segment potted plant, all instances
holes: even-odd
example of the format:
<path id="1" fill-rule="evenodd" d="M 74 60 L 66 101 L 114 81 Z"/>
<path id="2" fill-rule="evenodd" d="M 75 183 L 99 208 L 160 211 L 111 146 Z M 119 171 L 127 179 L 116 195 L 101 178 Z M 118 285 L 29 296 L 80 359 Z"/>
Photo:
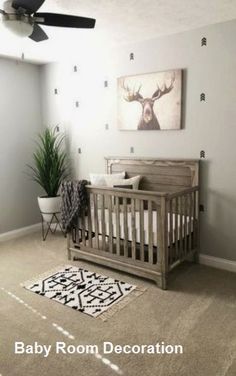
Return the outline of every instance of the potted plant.
<path id="1" fill-rule="evenodd" d="M 32 166 L 28 165 L 31 171 L 30 175 L 34 181 L 38 183 L 45 191 L 46 195 L 38 197 L 38 204 L 44 220 L 49 223 L 52 219 L 52 213 L 60 213 L 60 205 L 61 201 L 59 193 L 61 182 L 69 176 L 68 166 L 66 158 L 66 154 L 62 149 L 62 143 L 65 137 L 56 132 L 56 128 L 53 129 L 47 128 L 39 135 L 39 140 L 37 143 L 37 148 L 33 156 L 33 160 L 34 162 Z"/>

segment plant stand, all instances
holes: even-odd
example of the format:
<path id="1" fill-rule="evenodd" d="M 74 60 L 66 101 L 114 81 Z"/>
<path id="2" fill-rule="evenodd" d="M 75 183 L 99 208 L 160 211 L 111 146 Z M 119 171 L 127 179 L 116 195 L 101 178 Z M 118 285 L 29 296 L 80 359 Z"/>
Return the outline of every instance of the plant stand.
<path id="1" fill-rule="evenodd" d="M 61 231 L 64 235 L 65 238 L 66 236 L 66 232 L 63 231 L 58 215 L 61 213 L 59 212 L 49 213 L 45 213 L 41 212 L 42 233 L 42 235 L 43 241 L 45 241 L 48 235 L 49 231 L 53 234 L 55 233 L 58 227 L 59 227 Z M 43 217 L 43 214 L 49 214 L 51 215 L 51 219 L 50 222 L 46 222 Z M 55 225 L 54 227 L 53 229 L 53 225 Z"/>

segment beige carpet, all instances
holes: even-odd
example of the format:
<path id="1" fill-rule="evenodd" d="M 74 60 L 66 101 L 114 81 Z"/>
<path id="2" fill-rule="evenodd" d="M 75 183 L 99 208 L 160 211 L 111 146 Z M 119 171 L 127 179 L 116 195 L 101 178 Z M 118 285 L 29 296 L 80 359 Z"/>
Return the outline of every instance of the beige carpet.
<path id="1" fill-rule="evenodd" d="M 146 287 L 147 291 L 106 322 L 94 319 L 23 289 L 20 283 L 67 262 L 66 253 L 66 241 L 59 233 L 54 236 L 49 236 L 46 242 L 42 242 L 40 233 L 35 234 L 0 244 L 0 376 L 69 376 L 73 375 L 88 376 L 96 375 L 159 376 L 236 376 L 236 274 L 221 271 L 198 265 L 188 264 L 181 266 L 173 273 L 168 291 L 162 291 L 151 282 L 94 265 L 81 262 L 81 266 L 131 283 Z M 116 344 L 154 344 L 161 341 L 172 344 L 181 344 L 184 349 L 183 355 L 103 355 L 96 357 L 92 355 L 57 355 L 53 353 L 47 358 L 35 355 L 14 355 L 14 341 L 22 341 L 28 344 L 36 341 L 48 345 L 62 340 L 70 344 L 96 344 L 100 347 L 103 341 L 110 341 Z"/>

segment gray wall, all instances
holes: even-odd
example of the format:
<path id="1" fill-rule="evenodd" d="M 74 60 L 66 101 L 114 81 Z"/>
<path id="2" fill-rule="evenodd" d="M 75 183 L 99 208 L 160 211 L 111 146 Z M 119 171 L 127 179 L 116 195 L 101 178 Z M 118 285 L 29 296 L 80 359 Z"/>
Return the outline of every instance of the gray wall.
<path id="1" fill-rule="evenodd" d="M 201 253 L 236 261 L 236 170 L 235 166 L 236 156 L 235 142 L 236 138 L 236 46 L 235 42 L 236 28 L 236 20 L 192 31 L 143 42 L 129 46 L 125 45 L 115 49 L 100 46 L 96 49 L 88 51 L 90 56 L 81 50 L 77 59 L 69 63 L 45 65 L 41 70 L 44 123 L 53 125 L 58 124 L 67 131 L 70 154 L 74 163 L 75 176 L 87 178 L 89 173 L 104 171 L 104 156 L 111 155 L 127 156 L 130 152 L 130 146 L 134 147 L 134 156 L 141 156 L 171 158 L 199 158 L 200 150 L 205 150 L 207 159 L 202 162 L 201 179 L 201 201 L 205 206 L 205 212 L 201 214 Z M 116 93 L 116 77 L 126 75 L 167 70 L 174 68 L 184 68 L 183 130 L 179 131 L 163 131 L 137 132 L 117 130 Z M 201 37 L 207 37 L 207 47 L 201 47 Z M 206 102 L 200 102 L 201 92 L 206 92 Z M 129 52 L 134 52 L 135 58 L 134 62 L 129 60 Z M 78 73 L 73 72 L 73 64 L 78 64 Z M 103 81 L 108 80 L 109 84 L 108 88 L 104 88 Z M 74 106 L 77 99 L 80 103 L 79 109 Z M 82 150 L 82 154 L 76 153 L 79 146 Z M 54 88 L 58 88 L 58 95 L 54 95 Z M 109 130 L 105 130 L 105 123 L 109 123 Z"/>
<path id="2" fill-rule="evenodd" d="M 0 114 L 1 118 L 0 123 L 0 233 L 3 233 L 39 222 L 40 219 L 37 206 L 36 199 L 38 191 L 36 186 L 26 175 L 26 164 L 30 163 L 33 150 L 35 146 L 33 140 L 40 129 L 42 125 L 41 116 L 41 104 L 39 78 L 39 68 L 33 65 L 6 59 L 0 59 Z"/>

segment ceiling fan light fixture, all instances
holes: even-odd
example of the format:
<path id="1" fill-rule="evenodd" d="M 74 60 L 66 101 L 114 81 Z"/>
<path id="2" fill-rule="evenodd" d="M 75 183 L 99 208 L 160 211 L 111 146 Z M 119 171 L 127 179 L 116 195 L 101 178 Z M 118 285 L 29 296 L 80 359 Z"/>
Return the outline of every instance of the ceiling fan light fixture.
<path id="1" fill-rule="evenodd" d="M 16 20 L 12 19 L 12 20 L 3 18 L 2 23 L 5 28 L 15 35 L 16 35 L 19 37 L 27 37 L 31 35 L 33 31 L 33 24 L 26 22 L 22 20 Z"/>
<path id="2" fill-rule="evenodd" d="M 47 26 L 60 27 L 75 28 L 90 29 L 95 27 L 96 20 L 92 18 L 54 13 L 37 13 L 38 9 L 42 6 L 45 0 L 7 0 L 3 2 L 3 9 L 0 9 L 0 14 L 2 18 L 2 25 L 4 29 L 21 38 L 27 37 L 36 42 L 44 41 L 49 38 L 40 25 Z"/>

